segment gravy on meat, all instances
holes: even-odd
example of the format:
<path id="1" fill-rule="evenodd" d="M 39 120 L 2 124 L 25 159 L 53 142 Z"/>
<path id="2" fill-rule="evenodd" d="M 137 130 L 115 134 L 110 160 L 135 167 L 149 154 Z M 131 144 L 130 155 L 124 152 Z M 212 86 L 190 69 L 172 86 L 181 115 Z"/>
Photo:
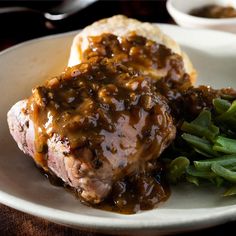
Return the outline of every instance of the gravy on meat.
<path id="1" fill-rule="evenodd" d="M 160 162 L 156 160 L 165 147 L 155 139 L 164 140 L 175 128 L 170 113 L 172 104 L 177 97 L 181 96 L 180 92 L 191 85 L 189 77 L 184 70 L 182 58 L 163 45 L 155 43 L 143 37 L 132 34 L 126 38 L 121 38 L 108 33 L 103 35 L 89 38 L 89 48 L 84 53 L 85 60 L 82 64 L 66 70 L 61 76 L 50 79 L 45 84 L 34 89 L 28 104 L 28 111 L 35 125 L 37 160 L 47 171 L 47 140 L 54 132 L 70 143 L 71 152 L 79 154 L 80 148 L 85 146 L 92 150 L 94 168 L 99 168 L 104 159 L 112 159 L 114 154 L 124 161 L 117 175 L 121 177 L 121 173 L 126 173 L 125 177 L 117 178 L 114 182 L 111 193 L 104 202 L 99 204 L 95 207 L 126 213 L 133 213 L 139 210 L 151 209 L 158 203 L 167 199 L 169 195 L 169 189 L 165 183 L 163 173 L 164 168 Z M 142 153 L 143 159 L 142 170 L 138 167 L 129 167 L 128 157 L 140 152 L 141 145 L 143 145 Z M 134 140 L 135 145 L 129 145 L 127 137 L 123 137 L 119 132 L 122 124 L 126 126 L 126 130 L 130 130 L 130 138 Z M 109 144 L 112 139 L 116 140 Z"/>

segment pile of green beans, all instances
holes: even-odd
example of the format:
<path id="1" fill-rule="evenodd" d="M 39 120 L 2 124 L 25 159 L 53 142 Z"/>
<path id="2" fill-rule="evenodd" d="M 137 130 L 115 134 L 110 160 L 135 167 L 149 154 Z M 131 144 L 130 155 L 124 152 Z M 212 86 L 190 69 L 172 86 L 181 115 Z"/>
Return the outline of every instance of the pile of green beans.
<path id="1" fill-rule="evenodd" d="M 191 150 L 188 154 L 178 156 L 174 159 L 169 161 L 167 167 L 167 177 L 171 183 L 176 183 L 182 180 L 190 182 L 198 186 L 202 182 L 209 181 L 217 186 L 225 186 L 228 188 L 223 196 L 236 195 L 236 100 L 231 103 L 230 101 L 219 98 L 213 100 L 214 109 L 210 111 L 206 109 L 202 111 L 196 119 L 191 122 L 184 121 L 181 128 L 182 133 L 181 137 Z"/>

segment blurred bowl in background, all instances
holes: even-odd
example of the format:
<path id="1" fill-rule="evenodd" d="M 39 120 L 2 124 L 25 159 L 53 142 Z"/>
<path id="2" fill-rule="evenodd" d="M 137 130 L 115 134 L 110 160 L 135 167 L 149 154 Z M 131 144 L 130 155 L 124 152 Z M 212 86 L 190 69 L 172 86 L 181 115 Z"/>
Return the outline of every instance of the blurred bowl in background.
<path id="1" fill-rule="evenodd" d="M 236 33 L 236 17 L 230 18 L 206 18 L 189 15 L 191 10 L 198 8 L 205 6 L 215 4 L 213 5 L 230 6 L 236 8 L 236 1 L 234 0 L 193 0 L 189 1 L 183 0 L 168 0 L 167 3 L 167 9 L 169 13 L 175 21 L 175 22 L 181 26 L 191 28 L 206 28 L 219 30 L 231 32 Z"/>

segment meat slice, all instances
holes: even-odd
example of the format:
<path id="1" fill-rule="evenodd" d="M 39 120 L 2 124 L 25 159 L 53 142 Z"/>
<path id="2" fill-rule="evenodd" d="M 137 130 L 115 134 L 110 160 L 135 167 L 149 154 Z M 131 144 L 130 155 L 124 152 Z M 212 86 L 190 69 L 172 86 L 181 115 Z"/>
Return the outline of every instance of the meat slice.
<path id="1" fill-rule="evenodd" d="M 74 188 L 82 199 L 91 203 L 99 203 L 108 195 L 114 183 L 125 177 L 144 172 L 148 162 L 155 161 L 175 137 L 176 129 L 174 125 L 166 98 L 156 91 L 152 81 L 135 70 L 120 63 L 115 59 L 111 59 L 100 57 L 94 57 L 86 62 L 67 70 L 60 76 L 47 81 L 44 85 L 33 90 L 33 95 L 27 100 L 20 101 L 13 106 L 8 114 L 8 122 L 11 134 L 23 152 L 33 157 L 36 163 L 47 172 L 52 173 L 63 180 L 66 184 Z"/>
<path id="2" fill-rule="evenodd" d="M 27 113 L 27 100 L 22 100 L 15 104 L 8 113 L 8 123 L 11 134 L 17 143 L 19 148 L 25 153 L 33 157 L 37 165 L 43 168 L 58 177 L 70 186 L 76 189 L 83 199 L 96 203 L 105 197 L 110 190 L 112 181 L 112 171 L 109 164 L 105 162 L 103 164 L 98 170 L 92 168 L 89 162 L 91 157 L 91 152 L 85 148 L 80 151 L 80 156 L 78 157 L 70 153 L 70 147 L 68 142 L 62 139 L 56 134 L 52 135 L 52 137 L 47 140 L 48 153 L 45 157 L 47 160 L 46 166 L 44 166 L 42 160 L 38 160 L 37 157 L 34 143 L 35 139 L 35 133 L 33 121 L 32 121 Z"/>

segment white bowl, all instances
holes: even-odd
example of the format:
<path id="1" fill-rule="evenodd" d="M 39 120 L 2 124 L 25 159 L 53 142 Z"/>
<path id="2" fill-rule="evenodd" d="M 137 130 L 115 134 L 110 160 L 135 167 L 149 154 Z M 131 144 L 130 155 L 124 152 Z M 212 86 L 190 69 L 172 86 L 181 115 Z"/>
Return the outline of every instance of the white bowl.
<path id="1" fill-rule="evenodd" d="M 225 31 L 236 33 L 236 17 L 232 18 L 214 19 L 199 17 L 193 16 L 188 13 L 193 9 L 197 8 L 211 4 L 223 5 L 224 6 L 232 6 L 236 8 L 236 1 L 234 0 L 193 0 L 189 1 L 183 0 L 168 0 L 167 3 L 167 9 L 169 13 L 173 18 L 177 24 L 184 27 L 193 28 L 207 28 Z"/>

